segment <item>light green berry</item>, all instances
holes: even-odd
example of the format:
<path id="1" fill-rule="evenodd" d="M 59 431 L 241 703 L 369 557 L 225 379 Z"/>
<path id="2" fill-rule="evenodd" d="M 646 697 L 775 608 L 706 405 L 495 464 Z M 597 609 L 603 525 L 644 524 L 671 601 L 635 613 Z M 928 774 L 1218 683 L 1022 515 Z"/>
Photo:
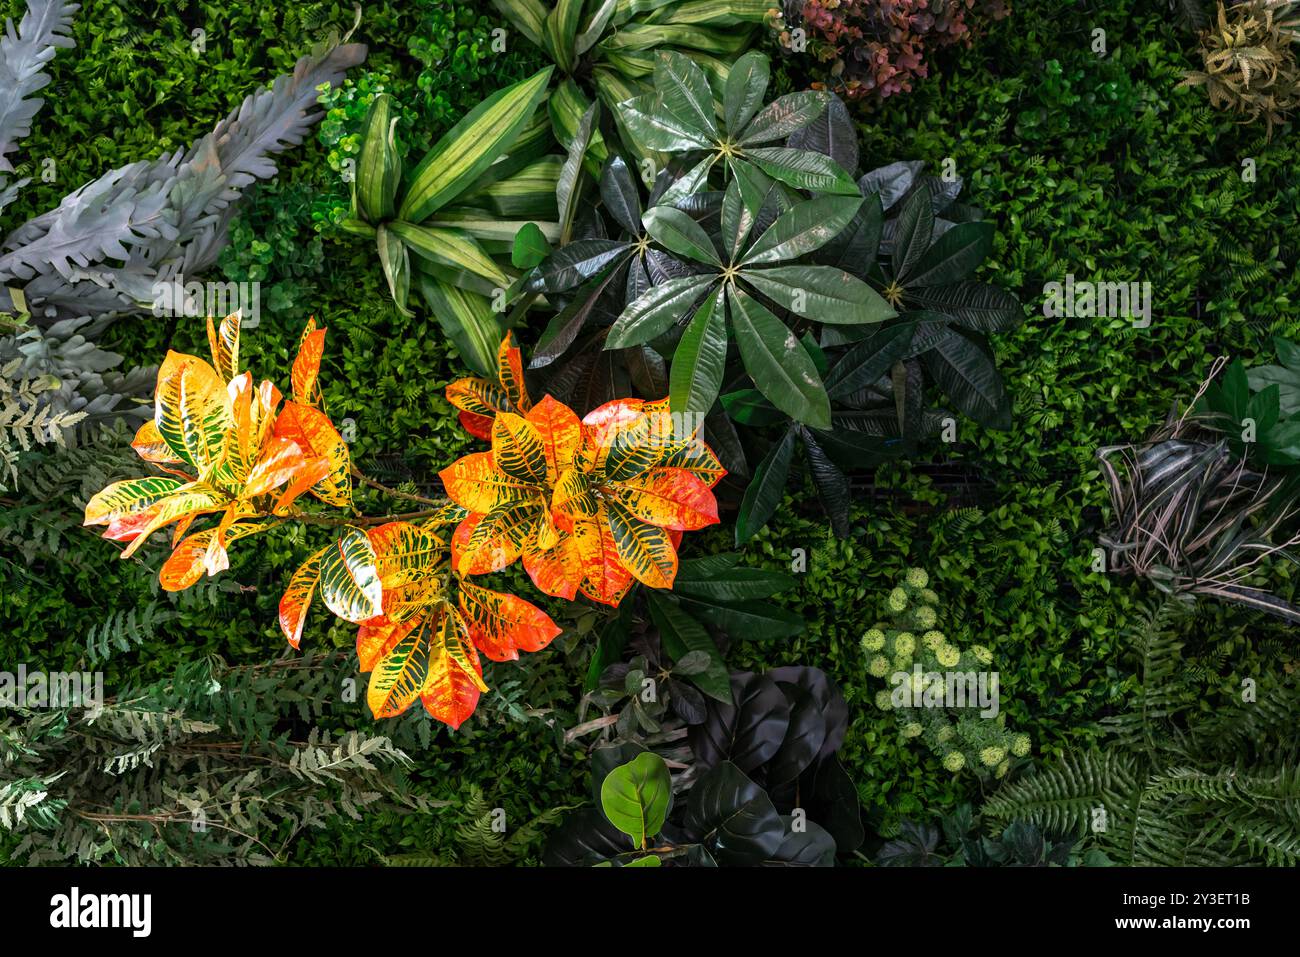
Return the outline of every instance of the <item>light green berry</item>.
<path id="1" fill-rule="evenodd" d="M 870 652 L 875 652 L 880 650 L 884 647 L 885 641 L 885 636 L 882 630 L 878 628 L 872 628 L 865 633 L 862 638 L 861 643 L 864 650 Z"/>
<path id="2" fill-rule="evenodd" d="M 896 672 L 906 672 L 911 670 L 913 663 L 913 658 L 909 655 L 900 655 L 895 656 L 892 662 L 894 668 Z"/>
<path id="3" fill-rule="evenodd" d="M 995 776 L 1000 779 L 1006 775 L 1010 766 L 1009 761 L 1003 761 L 997 768 L 995 771 Z"/>
<path id="4" fill-rule="evenodd" d="M 970 647 L 970 652 L 981 664 L 988 665 L 992 663 L 993 657 L 992 651 L 985 646 L 976 644 Z"/>
<path id="5" fill-rule="evenodd" d="M 951 725 L 943 725 L 936 733 L 936 737 L 939 743 L 945 744 L 951 741 L 955 736 L 955 731 Z"/>
<path id="6" fill-rule="evenodd" d="M 904 631 L 897 634 L 894 639 L 892 649 L 895 655 L 904 655 L 909 656 L 913 654 L 916 648 L 916 638 L 912 633 Z"/>
<path id="7" fill-rule="evenodd" d="M 940 664 L 947 668 L 955 667 L 960 660 L 960 651 L 954 646 L 945 644 L 939 647 L 935 652 L 937 658 Z"/>
<path id="8" fill-rule="evenodd" d="M 910 722 L 903 726 L 902 732 L 904 737 L 909 738 L 915 738 L 920 736 L 923 732 L 923 726 L 918 722 Z"/>
<path id="9" fill-rule="evenodd" d="M 882 655 L 877 655 L 871 659 L 867 669 L 871 675 L 875 677 L 882 678 L 888 673 L 890 665 L 889 659 Z"/>
<path id="10" fill-rule="evenodd" d="M 888 600 L 888 606 L 890 610 L 896 613 L 900 613 L 906 609 L 908 604 L 908 597 L 906 591 L 900 587 L 896 587 L 889 593 Z"/>
<path id="11" fill-rule="evenodd" d="M 929 582 L 929 578 L 927 573 L 924 569 L 915 567 L 908 570 L 906 574 L 906 583 L 916 589 L 925 589 Z"/>
<path id="12" fill-rule="evenodd" d="M 1017 757 L 1023 757 L 1029 754 L 1031 746 L 1031 742 L 1029 736 L 1025 734 L 1018 734 L 1014 736 L 1010 749 L 1012 754 Z"/>
<path id="13" fill-rule="evenodd" d="M 959 751 L 954 750 L 947 753 L 943 759 L 943 765 L 945 769 L 953 773 L 961 771 L 965 765 L 965 759 L 963 754 Z"/>
<path id="14" fill-rule="evenodd" d="M 933 652 L 946 643 L 946 636 L 940 631 L 933 630 L 923 633 L 922 640 L 926 648 Z"/>
<path id="15" fill-rule="evenodd" d="M 998 764 L 1004 760 L 1006 756 L 1005 748 L 991 746 L 982 749 L 979 756 L 982 763 L 987 766 L 991 767 Z"/>
<path id="16" fill-rule="evenodd" d="M 925 587 L 920 594 L 920 598 L 926 605 L 937 606 L 939 602 L 939 597 L 937 593 L 931 589 Z"/>
<path id="17" fill-rule="evenodd" d="M 893 706 L 891 692 L 888 690 L 881 690 L 876 692 L 875 697 L 875 705 L 881 710 L 891 710 Z"/>
<path id="18" fill-rule="evenodd" d="M 937 615 L 933 608 L 926 605 L 920 605 L 915 608 L 914 612 L 917 623 L 922 629 L 928 629 L 933 627 L 937 621 Z"/>

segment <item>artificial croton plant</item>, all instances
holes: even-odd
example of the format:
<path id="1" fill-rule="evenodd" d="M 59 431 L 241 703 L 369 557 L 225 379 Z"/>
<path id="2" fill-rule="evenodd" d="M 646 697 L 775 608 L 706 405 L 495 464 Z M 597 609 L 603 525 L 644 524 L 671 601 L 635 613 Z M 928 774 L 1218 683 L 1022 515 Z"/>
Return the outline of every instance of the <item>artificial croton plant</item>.
<path id="1" fill-rule="evenodd" d="M 520 352 L 509 337 L 499 347 L 497 382 L 466 378 L 447 388 L 469 431 L 492 440 L 492 450 L 464 457 L 441 473 L 451 501 L 401 493 L 366 478 L 353 466 L 346 443 L 325 412 L 318 376 L 326 331 L 309 321 L 292 368 L 290 400 L 268 380 L 255 387 L 250 372 L 239 373 L 239 316 L 207 324 L 212 360 L 170 352 L 159 372 L 153 420 L 140 427 L 132 447 L 164 474 L 116 482 L 95 495 L 85 508 L 85 524 L 107 526 L 103 537 L 128 543 L 121 557 L 133 555 L 154 531 L 173 525 L 172 551 L 159 576 L 165 590 L 180 590 L 229 567 L 227 546 L 239 538 L 293 521 L 333 527 L 336 534 L 294 573 L 279 605 L 279 626 L 297 649 L 315 595 L 338 617 L 358 625 L 357 651 L 360 668 L 371 675 L 366 699 L 376 718 L 401 714 L 419 700 L 432 716 L 456 728 L 473 712 L 485 685 L 479 654 L 503 662 L 545 647 L 561 630 L 548 615 L 522 598 L 476 585 L 469 577 L 502 569 L 521 557 L 535 584 L 548 595 L 618 604 L 637 580 L 655 589 L 672 587 L 681 532 L 718 522 L 712 487 L 725 474 L 711 450 L 667 411 L 667 401 L 618 400 L 583 418 L 548 395 L 534 406 L 523 383 Z M 398 516 L 365 517 L 354 513 L 352 480 L 432 507 Z M 296 504 L 303 495 L 350 512 L 346 517 L 304 510 Z M 198 519 L 216 520 L 209 527 L 187 534 Z"/>

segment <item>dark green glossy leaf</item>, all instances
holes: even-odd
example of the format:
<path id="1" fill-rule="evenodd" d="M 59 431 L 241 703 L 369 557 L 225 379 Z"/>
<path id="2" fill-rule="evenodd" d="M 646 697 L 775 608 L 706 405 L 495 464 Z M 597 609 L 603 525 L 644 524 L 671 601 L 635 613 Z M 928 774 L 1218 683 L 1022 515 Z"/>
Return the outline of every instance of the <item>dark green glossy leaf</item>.
<path id="1" fill-rule="evenodd" d="M 830 94 L 822 91 L 802 91 L 782 96 L 759 111 L 739 135 L 739 143 L 748 147 L 783 139 L 804 128 L 823 115 L 830 100 Z"/>
<path id="2" fill-rule="evenodd" d="M 664 651 L 675 660 L 693 651 L 704 652 L 710 657 L 712 664 L 701 673 L 689 676 L 689 680 L 708 696 L 724 703 L 731 703 L 731 691 L 726 667 L 714 641 L 700 624 L 671 599 L 649 590 L 647 594 L 647 602 L 653 623 L 658 630 Z"/>
<path id="3" fill-rule="evenodd" d="M 921 358 L 932 378 L 949 397 L 958 410 L 987 427 L 1006 430 L 1011 426 L 1010 404 L 1001 376 L 989 354 L 966 334 L 953 330 Z"/>
<path id="4" fill-rule="evenodd" d="M 755 470 L 754 476 L 745 492 L 736 522 L 735 540 L 737 545 L 743 545 L 766 524 L 780 504 L 787 481 L 794 450 L 795 433 L 792 428 L 782 436 Z"/>
<path id="5" fill-rule="evenodd" d="M 769 58 L 758 51 L 751 51 L 740 57 L 730 68 L 724 90 L 724 116 L 727 129 L 732 132 L 741 130 L 761 107 L 770 78 Z"/>
<path id="6" fill-rule="evenodd" d="M 792 332 L 766 308 L 742 290 L 732 287 L 727 294 L 729 314 L 744 365 L 758 389 L 778 407 L 800 422 L 820 428 L 830 427 L 830 403 L 812 360 Z"/>
<path id="7" fill-rule="evenodd" d="M 780 147 L 758 147 L 745 149 L 745 157 L 773 178 L 801 190 L 859 197 L 860 193 L 854 179 L 831 158 L 819 153 Z"/>
<path id="8" fill-rule="evenodd" d="M 645 295 L 628 306 L 611 328 L 605 348 L 624 348 L 648 342 L 664 332 L 691 310 L 700 297 L 706 293 L 717 280 L 717 275 L 692 275 L 669 281 L 654 287 Z"/>
<path id="9" fill-rule="evenodd" d="M 746 269 L 741 275 L 744 281 L 784 308 L 800 316 L 826 324 L 862 325 L 880 322 L 895 317 L 895 311 L 883 297 L 868 285 L 848 272 L 828 266 L 798 264 L 788 266 Z"/>
<path id="10" fill-rule="evenodd" d="M 820 248 L 833 239 L 851 222 L 863 201 L 859 198 L 829 196 L 803 202 L 778 217 L 772 224 L 751 246 L 741 261 L 745 265 L 767 265 L 795 259 Z"/>
<path id="11" fill-rule="evenodd" d="M 642 219 L 646 232 L 657 242 L 670 251 L 700 262 L 713 265 L 721 265 L 712 241 L 702 227 L 688 214 L 676 208 L 661 205 L 650 209 L 643 215 Z"/>
<path id="12" fill-rule="evenodd" d="M 669 386 L 670 407 L 672 412 L 705 415 L 713 407 L 721 387 L 726 363 L 728 341 L 725 318 L 724 293 L 721 288 L 705 299 L 682 336 L 673 357 Z"/>

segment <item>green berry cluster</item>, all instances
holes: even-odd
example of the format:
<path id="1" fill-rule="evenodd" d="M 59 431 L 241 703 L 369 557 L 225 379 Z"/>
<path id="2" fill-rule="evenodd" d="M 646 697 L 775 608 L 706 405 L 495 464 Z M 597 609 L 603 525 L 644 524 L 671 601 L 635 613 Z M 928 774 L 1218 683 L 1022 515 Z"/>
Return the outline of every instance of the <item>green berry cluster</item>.
<path id="1" fill-rule="evenodd" d="M 984 688 L 992 692 L 993 653 L 981 643 L 961 648 L 939 629 L 939 597 L 930 587 L 926 570 L 912 567 L 884 599 L 885 619 L 867 630 L 860 639 L 868 674 L 887 683 L 887 687 L 876 692 L 875 703 L 880 710 L 893 712 L 903 739 L 920 739 L 939 756 L 945 769 L 954 774 L 968 770 L 983 778 L 1002 778 L 1008 773 L 1013 759 L 1027 757 L 1031 749 L 1030 736 L 1007 729 L 1005 714 L 999 709 L 996 717 L 981 714 L 981 706 L 973 693 L 964 707 L 937 692 L 931 675 L 959 674 L 984 678 Z"/>

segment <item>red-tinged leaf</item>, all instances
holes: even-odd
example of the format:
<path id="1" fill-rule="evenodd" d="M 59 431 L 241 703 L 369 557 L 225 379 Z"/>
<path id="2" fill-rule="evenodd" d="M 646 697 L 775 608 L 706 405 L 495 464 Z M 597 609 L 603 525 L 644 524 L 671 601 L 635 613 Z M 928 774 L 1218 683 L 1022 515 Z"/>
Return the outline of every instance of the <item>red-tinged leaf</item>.
<path id="1" fill-rule="evenodd" d="M 357 654 L 360 673 L 370 673 L 378 663 L 412 626 L 412 622 L 395 622 L 385 616 L 379 616 L 360 624 L 357 639 Z"/>
<path id="2" fill-rule="evenodd" d="M 289 483 L 284 487 L 271 509 L 278 514 L 287 514 L 292 503 L 304 493 L 320 485 L 328 479 L 335 468 L 328 458 L 312 458 L 305 461 L 302 467 L 294 472 Z"/>
<path id="3" fill-rule="evenodd" d="M 290 645 L 297 649 L 300 643 L 304 622 L 320 578 L 320 563 L 329 548 L 325 548 L 311 555 L 294 573 L 279 603 L 278 616 L 280 626 Z"/>
<path id="4" fill-rule="evenodd" d="M 154 531 L 190 515 L 200 515 L 223 510 L 232 502 L 230 495 L 222 490 L 200 483 L 193 483 L 181 487 L 161 501 L 153 512 L 150 521 L 141 528 L 119 557 L 123 559 L 128 558 L 137 551 Z"/>
<path id="5" fill-rule="evenodd" d="M 498 377 L 503 390 L 515 409 L 522 413 L 529 411 L 531 404 L 525 385 L 521 352 L 514 340 L 513 333 L 508 332 L 498 348 Z"/>
<path id="6" fill-rule="evenodd" d="M 583 594 L 595 601 L 616 607 L 630 587 L 633 580 L 631 573 L 621 563 L 608 520 L 607 509 L 602 505 L 596 517 L 576 522 L 574 529 L 574 540 L 582 565 L 584 576 L 580 589 Z"/>
<path id="7" fill-rule="evenodd" d="M 262 530 L 266 525 L 257 523 L 240 525 L 233 524 L 223 530 L 216 528 L 205 529 L 186 538 L 177 546 L 160 571 L 160 585 L 166 591 L 180 591 L 193 585 L 205 574 L 211 576 L 229 568 L 227 546 L 232 542 Z"/>
<path id="8" fill-rule="evenodd" d="M 317 328 L 314 317 L 308 320 L 300 341 L 298 352 L 293 363 L 291 374 L 292 394 L 295 402 L 305 405 L 317 407 L 321 406 L 321 395 L 318 383 L 319 369 L 323 353 L 324 340 L 326 332 L 324 328 Z"/>
<path id="9" fill-rule="evenodd" d="M 308 486 L 316 497 L 328 504 L 344 507 L 351 505 L 351 462 L 348 446 L 325 414 L 318 409 L 295 402 L 287 402 L 276 420 L 274 434 L 294 442 L 301 448 L 308 459 L 319 457 L 328 460 L 329 469 L 325 478 Z"/>
<path id="10" fill-rule="evenodd" d="M 483 681 L 480 661 L 459 614 L 449 608 L 441 623 L 441 655 L 435 647 L 421 701 L 430 715 L 456 729 L 473 713 L 481 692 L 488 689 Z"/>
<path id="11" fill-rule="evenodd" d="M 512 411 L 512 402 L 500 386 L 478 377 L 467 377 L 450 383 L 446 388 L 445 395 L 450 404 L 465 413 L 479 416 L 491 420 L 499 411 Z M 490 433 L 481 437 L 486 439 L 490 438 Z"/>
<path id="12" fill-rule="evenodd" d="M 263 451 L 262 456 L 249 473 L 244 487 L 241 491 L 241 498 L 249 499 L 268 493 L 289 481 L 309 464 L 303 451 L 296 443 L 280 437 L 273 437 Z"/>
<path id="13" fill-rule="evenodd" d="M 565 534 L 555 546 L 547 552 L 535 547 L 525 550 L 522 557 L 524 567 L 536 587 L 545 594 L 570 600 L 574 599 L 585 576 L 581 557 L 575 536 Z"/>
<path id="14" fill-rule="evenodd" d="M 462 580 L 459 589 L 459 604 L 463 619 L 467 626 L 470 639 L 477 648 L 494 661 L 516 660 L 520 651 L 536 652 L 545 647 L 561 630 L 545 613 L 533 605 L 515 596 L 486 589 Z"/>
<path id="15" fill-rule="evenodd" d="M 718 522 L 717 501 L 707 485 L 688 471 L 670 468 L 657 468 L 616 486 L 619 502 L 641 521 L 667 529 L 682 530 L 696 530 Z"/>
<path id="16" fill-rule="evenodd" d="M 541 438 L 545 454 L 547 471 L 551 482 L 572 466 L 575 455 L 581 447 L 583 439 L 582 423 L 572 410 L 547 394 L 541 401 L 529 411 L 526 417 L 527 422 L 534 427 Z"/>
<path id="17" fill-rule="evenodd" d="M 464 411 L 458 413 L 458 420 L 468 433 L 481 440 L 490 442 L 493 417 Z"/>

